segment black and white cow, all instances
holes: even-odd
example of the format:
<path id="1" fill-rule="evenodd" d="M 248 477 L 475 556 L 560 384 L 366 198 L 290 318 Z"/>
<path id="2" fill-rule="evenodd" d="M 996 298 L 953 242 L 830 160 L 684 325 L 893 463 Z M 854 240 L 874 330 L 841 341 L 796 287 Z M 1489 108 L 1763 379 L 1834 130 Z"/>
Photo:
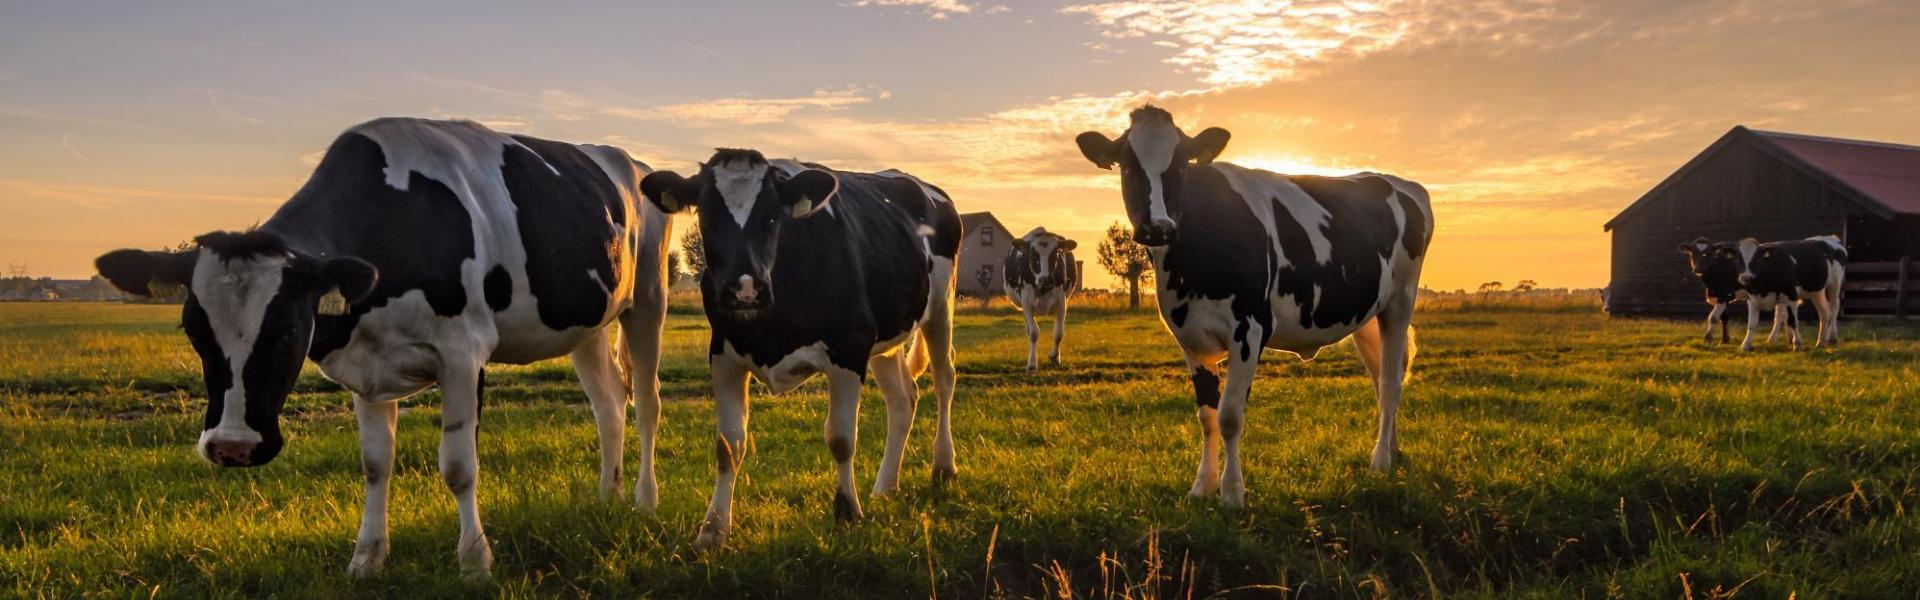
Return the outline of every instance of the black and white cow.
<path id="1" fill-rule="evenodd" d="M 878 497 L 895 490 L 917 402 L 916 377 L 931 364 L 938 411 L 932 470 L 936 484 L 954 475 L 954 453 L 950 421 L 954 376 L 951 340 L 955 258 L 962 233 L 957 212 L 945 192 L 901 172 L 853 173 L 787 160 L 769 160 L 754 150 L 720 149 L 690 179 L 666 170 L 647 176 L 641 184 L 647 198 L 669 213 L 696 207 L 708 265 L 700 281 L 704 308 L 711 326 L 709 360 L 717 413 L 717 478 L 707 517 L 695 543 L 701 550 L 723 544 L 729 530 L 736 473 L 742 465 L 747 431 L 748 376 L 757 377 L 775 393 L 786 393 L 820 372 L 828 375 L 830 400 L 824 438 L 837 466 L 836 516 L 849 521 L 862 517 L 852 478 L 857 414 L 862 386 L 870 369 L 887 403 L 888 429 L 884 455 L 871 493 Z"/>
<path id="2" fill-rule="evenodd" d="M 1748 328 L 1741 350 L 1750 352 L 1762 305 L 1773 308 L 1776 312 L 1794 312 L 1801 301 L 1810 300 L 1818 313 L 1819 323 L 1815 347 L 1838 345 L 1837 323 L 1847 253 L 1843 243 L 1835 236 L 1827 235 L 1798 240 L 1761 243 L 1750 237 L 1736 244 L 1738 280 L 1748 295 Z M 1803 347 L 1797 324 L 1789 329 L 1795 350 Z"/>
<path id="3" fill-rule="evenodd" d="M 458 562 L 468 576 L 485 576 L 492 561 L 475 494 L 479 473 L 476 444 L 486 363 L 520 364 L 570 354 L 599 424 L 602 493 L 618 493 L 628 394 L 641 402 L 636 414 L 642 449 L 636 503 L 649 510 L 657 503 L 652 458 L 659 411 L 657 364 L 665 301 L 664 259 L 668 216 L 638 200 L 638 180 L 650 170 L 617 148 L 563 143 L 500 133 L 470 122 L 382 118 L 351 128 L 335 140 L 306 184 L 266 222 L 253 231 L 210 233 L 197 238 L 197 249 L 179 253 L 120 250 L 99 257 L 97 267 L 116 287 L 140 295 L 187 287 L 182 326 L 202 360 L 209 404 L 197 450 L 219 466 L 260 466 L 273 460 L 285 443 L 277 418 L 306 358 L 351 392 L 360 432 L 366 503 L 349 574 L 359 577 L 378 571 L 388 551 L 388 491 L 393 471 L 398 400 L 437 384 L 443 392 L 439 465 L 459 512 Z M 622 339 L 611 340 L 607 325 L 618 320 Z"/>
<path id="4" fill-rule="evenodd" d="M 1195 390 L 1203 439 L 1201 462 L 1191 494 L 1197 497 L 1219 492 L 1224 506 L 1241 506 L 1246 497 L 1239 453 L 1245 408 L 1263 347 L 1311 358 L 1322 347 L 1352 335 L 1376 389 L 1380 413 L 1371 466 L 1388 470 L 1397 446 L 1396 412 L 1414 351 L 1411 323 L 1420 273 L 1434 226 L 1427 192 L 1422 186 L 1393 176 L 1365 173 L 1341 177 L 1290 176 L 1213 162 L 1229 140 L 1228 131 L 1211 127 L 1189 138 L 1164 110 L 1148 105 L 1131 113 L 1129 129 L 1115 141 L 1091 131 L 1076 139 L 1083 155 L 1102 169 L 1119 165 L 1122 198 L 1137 240 L 1151 249 L 1160 313 L 1184 352 Z M 1226 390 L 1221 395 L 1219 373 L 1221 361 L 1227 362 Z M 1226 452 L 1223 474 L 1217 459 L 1223 438 Z"/>
<path id="5" fill-rule="evenodd" d="M 1078 245 L 1074 241 L 1039 227 L 1013 242 L 1012 247 L 1004 262 L 1004 283 L 1008 298 L 1024 313 L 1029 344 L 1026 367 L 1030 371 L 1038 369 L 1037 350 L 1039 330 L 1036 324 L 1036 315 L 1051 315 L 1053 319 L 1053 349 L 1048 359 L 1057 366 L 1060 362 L 1060 346 L 1064 333 L 1068 297 L 1077 287 L 1076 261 L 1072 252 Z"/>
<path id="6" fill-rule="evenodd" d="M 1738 250 L 1736 244 L 1723 242 L 1716 243 L 1702 236 L 1692 241 L 1680 245 L 1680 250 L 1688 256 L 1690 269 L 1703 286 L 1710 309 L 1704 341 L 1711 343 L 1715 323 L 1719 324 L 1723 344 L 1729 341 L 1728 324 L 1725 314 L 1729 305 L 1735 302 L 1750 303 L 1746 289 L 1739 283 Z M 1774 326 L 1767 339 L 1770 344 L 1785 326 L 1797 326 L 1797 318 L 1792 310 L 1779 310 L 1773 310 Z"/>

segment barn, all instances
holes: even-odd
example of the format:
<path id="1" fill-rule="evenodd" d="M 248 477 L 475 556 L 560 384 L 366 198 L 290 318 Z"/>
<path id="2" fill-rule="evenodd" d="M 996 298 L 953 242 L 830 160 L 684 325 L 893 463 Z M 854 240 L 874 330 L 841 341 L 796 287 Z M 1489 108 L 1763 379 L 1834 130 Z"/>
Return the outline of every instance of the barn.
<path id="1" fill-rule="evenodd" d="M 1001 270 L 1004 259 L 1012 247 L 1009 237 L 1011 233 L 990 211 L 960 214 L 964 234 L 956 267 L 957 282 L 956 291 L 961 295 L 975 297 L 990 297 L 1004 294 L 1004 284 Z"/>
<path id="2" fill-rule="evenodd" d="M 1920 147 L 1757 130 L 1736 126 L 1605 224 L 1612 236 L 1609 310 L 1615 315 L 1701 316 L 1707 311 L 1702 292 L 1678 246 L 1699 236 L 1728 241 L 1751 237 L 1766 241 L 1836 234 L 1846 243 L 1850 256 L 1847 285 L 1843 291 L 1843 315 L 1904 314 L 1920 308 L 1916 294 L 1914 257 L 1920 257 Z"/>

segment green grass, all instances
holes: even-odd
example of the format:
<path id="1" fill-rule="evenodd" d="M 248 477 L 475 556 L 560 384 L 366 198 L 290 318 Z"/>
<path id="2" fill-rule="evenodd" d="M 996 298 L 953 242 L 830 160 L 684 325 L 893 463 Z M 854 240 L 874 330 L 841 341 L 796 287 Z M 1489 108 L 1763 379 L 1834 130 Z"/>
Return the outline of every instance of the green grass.
<path id="1" fill-rule="evenodd" d="M 356 436 L 346 394 L 308 370 L 286 415 L 289 450 L 261 470 L 218 470 L 190 455 L 202 412 L 197 365 L 168 306 L 0 304 L 0 596 L 511 596 L 578 595 L 678 597 L 1004 596 L 1263 597 L 1489 596 L 1560 597 L 1915 597 L 1920 575 L 1920 422 L 1914 328 L 1889 322 L 1846 322 L 1841 350 L 1791 353 L 1774 346 L 1748 356 L 1697 341 L 1698 323 L 1605 319 L 1580 296 L 1548 302 L 1453 299 L 1422 308 L 1419 357 L 1401 416 L 1404 460 L 1388 475 L 1366 469 L 1376 408 L 1351 349 L 1330 348 L 1311 364 L 1269 353 L 1251 404 L 1245 453 L 1250 508 L 1236 511 L 1188 498 L 1198 444 L 1190 390 L 1173 343 L 1150 312 L 1127 312 L 1110 299 L 1072 313 L 1065 366 L 1026 374 L 1021 319 L 1002 305 L 964 310 L 957 331 L 961 378 L 954 407 L 961 479 L 945 492 L 929 487 L 932 402 L 921 403 L 901 494 L 866 502 L 867 521 L 849 527 L 833 521 L 831 462 L 820 433 L 826 404 L 818 381 L 784 397 L 755 392 L 752 440 L 727 548 L 704 557 L 690 550 L 712 483 L 712 413 L 705 395 L 703 320 L 682 307 L 671 317 L 664 377 L 668 401 L 658 456 L 662 506 L 654 516 L 598 497 L 592 417 L 564 361 L 495 369 L 481 439 L 481 502 L 497 560 L 491 584 L 457 581 L 454 506 L 436 476 L 437 395 L 404 402 L 386 574 L 360 583 L 344 577 L 362 502 Z M 862 490 L 870 483 L 885 432 L 883 402 L 870 389 L 862 408 L 858 461 Z"/>

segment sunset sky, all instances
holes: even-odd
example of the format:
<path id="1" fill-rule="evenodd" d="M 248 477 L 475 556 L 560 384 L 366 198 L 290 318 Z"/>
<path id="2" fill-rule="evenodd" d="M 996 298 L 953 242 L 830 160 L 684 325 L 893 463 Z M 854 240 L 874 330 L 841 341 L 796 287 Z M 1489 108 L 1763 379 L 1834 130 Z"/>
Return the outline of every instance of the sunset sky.
<path id="1" fill-rule="evenodd" d="M 116 247 L 165 247 L 204 231 L 246 227 L 264 219 L 302 183 L 331 139 L 346 126 L 383 115 L 457 117 L 546 138 L 617 145 L 657 168 L 690 169 L 716 146 L 741 146 L 857 170 L 898 167 L 944 186 L 966 211 L 991 211 L 1019 234 L 1038 224 L 1087 242 L 1123 214 L 1115 176 L 1083 161 L 1071 139 L 1088 128 L 1119 134 L 1128 109 L 1149 101 L 1169 108 L 1189 131 L 1220 125 L 1234 134 L 1221 160 L 1292 173 L 1391 172 L 1422 182 L 1432 190 L 1437 229 L 1424 283 L 1443 290 L 1527 278 L 1548 286 L 1603 286 L 1607 277 L 1605 220 L 1732 126 L 1920 144 L 1920 1 L 1822 0 L 1552 2 L 1547 0 L 1198 1 L 794 0 L 774 2 L 491 3 L 365 2 L 9 2 L 0 8 L 0 263 L 26 265 L 38 276 L 89 277 L 92 257 Z"/>

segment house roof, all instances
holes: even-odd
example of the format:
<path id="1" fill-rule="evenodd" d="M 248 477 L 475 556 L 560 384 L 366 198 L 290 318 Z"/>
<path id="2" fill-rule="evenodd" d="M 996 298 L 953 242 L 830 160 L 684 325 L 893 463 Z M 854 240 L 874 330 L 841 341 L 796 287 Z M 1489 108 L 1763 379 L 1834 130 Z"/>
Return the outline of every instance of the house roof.
<path id="1" fill-rule="evenodd" d="M 1011 235 L 1011 232 L 990 212 L 976 212 L 974 213 L 964 213 L 959 215 L 965 232 L 969 232 L 976 231 L 979 225 L 983 224 L 990 223 L 1006 234 Z"/>
<path id="2" fill-rule="evenodd" d="M 1603 226 L 1610 231 L 1625 217 L 1646 205 L 1693 169 L 1733 141 L 1742 140 L 1750 142 L 1768 154 L 1794 167 L 1835 190 L 1840 195 L 1882 218 L 1906 215 L 1920 215 L 1920 147 L 1897 144 L 1755 130 L 1738 125 Z"/>

